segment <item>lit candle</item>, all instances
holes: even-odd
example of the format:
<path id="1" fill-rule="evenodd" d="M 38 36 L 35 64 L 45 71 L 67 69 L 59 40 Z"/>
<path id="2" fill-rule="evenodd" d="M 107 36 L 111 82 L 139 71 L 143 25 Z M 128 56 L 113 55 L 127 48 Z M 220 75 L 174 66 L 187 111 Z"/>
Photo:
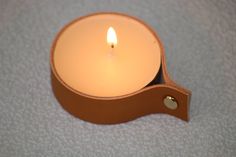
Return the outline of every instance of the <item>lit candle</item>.
<path id="1" fill-rule="evenodd" d="M 52 58 L 55 69 L 61 80 L 74 90 L 90 96 L 101 97 L 112 97 L 121 96 L 136 92 L 144 87 L 152 81 L 159 71 L 161 59 L 160 46 L 155 36 L 149 28 L 141 22 L 133 18 L 118 14 L 98 14 L 96 15 L 88 16 L 75 21 L 67 26 L 59 35 L 54 45 L 54 50 Z"/>

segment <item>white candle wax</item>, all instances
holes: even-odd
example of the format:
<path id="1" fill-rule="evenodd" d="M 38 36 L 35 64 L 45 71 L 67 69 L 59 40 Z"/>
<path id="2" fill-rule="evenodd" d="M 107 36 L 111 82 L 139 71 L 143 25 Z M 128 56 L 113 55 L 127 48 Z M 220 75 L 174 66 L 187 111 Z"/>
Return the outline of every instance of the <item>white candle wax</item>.
<path id="1" fill-rule="evenodd" d="M 70 24 L 60 33 L 54 46 L 53 61 L 57 74 L 64 82 L 66 84 L 74 90 L 91 96 L 102 97 L 111 97 L 120 96 L 132 93 L 139 90 L 144 87 L 153 80 L 159 70 L 161 61 L 160 46 L 154 34 L 149 28 L 139 21 L 127 16 L 115 14 L 97 14 L 80 19 Z M 117 36 L 117 43 L 112 49 L 107 40 L 107 32 L 110 27 L 114 28 Z"/>

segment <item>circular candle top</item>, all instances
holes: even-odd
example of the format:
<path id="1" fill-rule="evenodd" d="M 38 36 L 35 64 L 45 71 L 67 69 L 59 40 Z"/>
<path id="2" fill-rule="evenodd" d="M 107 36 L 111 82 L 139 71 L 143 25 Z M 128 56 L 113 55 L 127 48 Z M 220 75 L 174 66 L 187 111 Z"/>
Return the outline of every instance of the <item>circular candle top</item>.
<path id="1" fill-rule="evenodd" d="M 118 14 L 96 14 L 82 18 L 73 22 L 63 29 L 63 30 L 59 35 L 55 43 L 53 53 L 53 64 L 58 75 L 63 82 L 73 89 L 80 92 L 91 96 L 102 97 L 111 97 L 120 96 L 132 93 L 139 90 L 144 87 L 153 80 L 159 70 L 161 58 L 159 43 L 155 36 L 146 25 L 135 19 L 130 17 Z M 113 27 L 117 36 L 117 43 L 113 49 L 107 42 L 107 32 L 109 27 Z"/>

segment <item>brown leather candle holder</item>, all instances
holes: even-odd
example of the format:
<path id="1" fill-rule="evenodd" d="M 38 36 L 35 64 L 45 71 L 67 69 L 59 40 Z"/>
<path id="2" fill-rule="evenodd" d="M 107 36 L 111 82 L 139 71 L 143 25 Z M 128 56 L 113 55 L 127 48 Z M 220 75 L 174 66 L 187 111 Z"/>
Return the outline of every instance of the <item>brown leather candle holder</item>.
<path id="1" fill-rule="evenodd" d="M 54 55 L 54 49 L 61 32 L 74 22 L 74 21 L 63 28 L 58 35 L 55 40 L 51 50 L 51 78 L 52 88 L 55 96 L 63 108 L 67 111 L 74 116 L 86 121 L 99 124 L 113 124 L 125 122 L 132 120 L 145 115 L 156 113 L 163 113 L 171 115 L 179 118 L 188 122 L 189 118 L 188 114 L 191 92 L 179 86 L 171 80 L 167 72 L 164 50 L 162 45 L 158 37 L 151 28 L 142 22 L 155 36 L 160 45 L 161 49 L 161 66 L 159 71 L 155 78 L 149 85 L 138 91 L 134 93 L 123 96 L 106 98 L 100 97 L 90 96 L 82 93 L 73 89 L 69 86 L 61 79 L 56 70 L 54 64 L 53 53 Z M 116 12 L 111 14 L 117 14 Z M 131 17 L 137 20 L 139 20 L 135 18 Z M 80 19 L 74 20 L 76 21 Z"/>

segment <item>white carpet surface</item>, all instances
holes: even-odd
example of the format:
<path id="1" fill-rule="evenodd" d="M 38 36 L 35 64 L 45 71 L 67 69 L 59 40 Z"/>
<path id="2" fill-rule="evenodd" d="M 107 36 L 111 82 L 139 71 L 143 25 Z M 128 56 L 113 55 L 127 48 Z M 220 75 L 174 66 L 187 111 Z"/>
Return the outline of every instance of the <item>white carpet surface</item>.
<path id="1" fill-rule="evenodd" d="M 133 156 L 138 157 L 162 156 L 167 157 L 236 157 L 236 1 L 232 0 L 219 1 L 205 0 L 194 1 L 184 0 L 95 0 L 0 0 L 0 157 L 70 157 L 74 156 L 89 157 L 108 157 L 112 156 L 123 157 Z M 131 122 L 118 125 L 111 125 L 105 126 L 88 123 L 75 118 L 62 109 L 51 92 L 50 77 L 49 54 L 52 42 L 57 32 L 67 23 L 80 16 L 99 11 L 113 11 L 122 12 L 142 19 L 156 30 L 164 44 L 166 50 L 168 70 L 171 76 L 176 82 L 192 91 L 192 98 L 190 112 L 190 122 L 188 123 L 167 115 L 156 114 L 143 117 Z"/>

